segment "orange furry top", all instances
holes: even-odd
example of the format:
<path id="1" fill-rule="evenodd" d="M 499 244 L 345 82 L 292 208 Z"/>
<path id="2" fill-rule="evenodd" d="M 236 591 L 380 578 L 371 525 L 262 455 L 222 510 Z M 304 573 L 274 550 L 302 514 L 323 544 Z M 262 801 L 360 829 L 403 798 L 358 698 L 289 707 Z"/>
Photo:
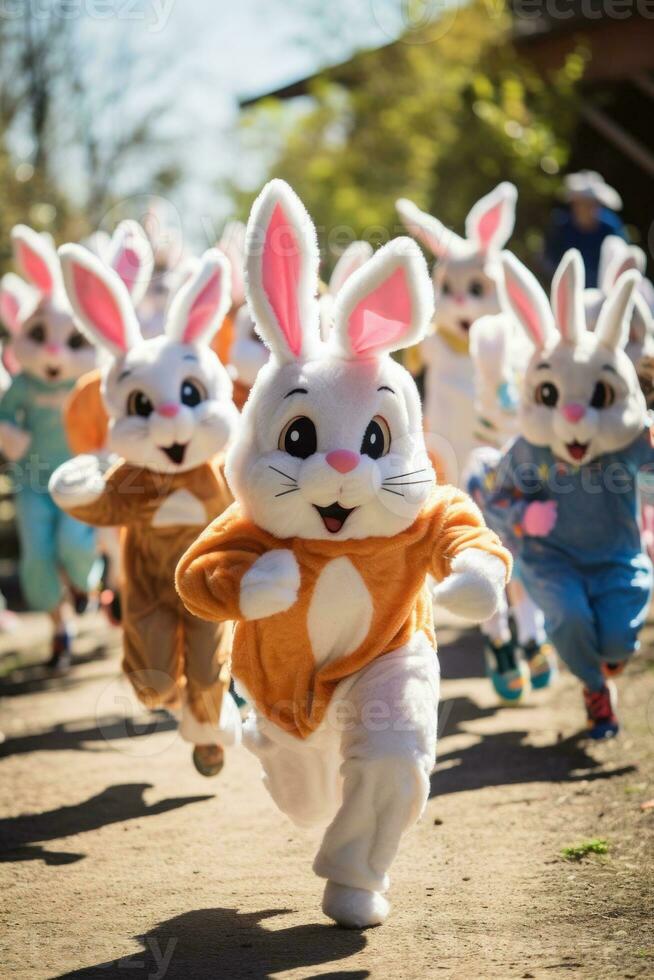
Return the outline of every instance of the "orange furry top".
<path id="1" fill-rule="evenodd" d="M 313 733 L 323 719 L 337 684 L 374 660 L 406 644 L 417 631 L 423 630 L 435 647 L 432 604 L 425 580 L 430 572 L 438 581 L 448 576 L 452 559 L 468 548 L 481 549 L 498 557 L 506 564 L 508 580 L 512 559 L 495 534 L 486 527 L 480 512 L 468 496 L 449 486 L 436 488 L 410 528 L 391 538 L 378 537 L 359 540 L 277 539 L 245 518 L 236 503 L 206 529 L 183 556 L 176 570 L 176 585 L 183 602 L 192 613 L 206 620 L 236 620 L 231 671 L 243 683 L 258 710 L 281 728 L 302 739 Z M 332 560 L 344 557 L 350 560 L 372 599 L 372 615 L 367 635 L 355 650 L 317 667 L 308 627 L 309 608 L 320 574 Z M 263 553 L 283 547 L 293 551 L 300 569 L 300 586 L 296 602 L 289 610 L 264 619 L 243 621 L 240 608 L 240 583 L 245 573 Z"/>

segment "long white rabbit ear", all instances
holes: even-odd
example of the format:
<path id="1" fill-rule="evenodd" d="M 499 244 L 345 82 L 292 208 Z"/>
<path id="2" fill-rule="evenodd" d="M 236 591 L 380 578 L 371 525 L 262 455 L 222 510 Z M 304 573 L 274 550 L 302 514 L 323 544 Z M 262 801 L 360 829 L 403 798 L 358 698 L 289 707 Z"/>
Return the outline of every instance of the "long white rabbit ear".
<path id="1" fill-rule="evenodd" d="M 637 289 L 634 294 L 634 304 L 631 319 L 628 339 L 630 343 L 643 344 L 650 338 L 654 338 L 654 317 L 644 296 L 642 296 Z"/>
<path id="2" fill-rule="evenodd" d="M 438 219 L 419 209 L 414 203 L 407 199 L 401 198 L 396 201 L 396 210 L 407 230 L 413 237 L 427 248 L 437 259 L 443 259 L 455 255 L 465 249 L 465 241 L 457 234 L 444 226 Z"/>
<path id="3" fill-rule="evenodd" d="M 320 349 L 319 310 L 317 297 L 319 255 L 315 228 L 303 204 L 288 184 L 276 178 L 266 185 L 253 205 L 247 229 L 246 244 L 246 293 L 257 331 L 274 356 L 280 361 L 303 360 L 317 355 Z"/>
<path id="4" fill-rule="evenodd" d="M 623 348 L 627 344 L 634 300 L 634 291 L 641 278 L 640 274 L 633 269 L 624 273 L 610 292 L 600 312 L 595 332 L 601 345 L 611 349 Z"/>
<path id="5" fill-rule="evenodd" d="M 105 348 L 117 358 L 121 358 L 134 346 L 142 340 L 137 319 L 126 287 L 118 274 L 87 249 L 77 244 L 66 244 L 59 249 L 64 284 L 69 301 L 81 327 L 91 341 Z"/>
<path id="6" fill-rule="evenodd" d="M 242 221 L 231 221 L 226 224 L 217 247 L 228 257 L 231 268 L 231 282 L 232 306 L 239 307 L 245 302 L 245 248 L 246 226 Z"/>
<path id="7" fill-rule="evenodd" d="M 60 269 L 56 251 L 50 240 L 27 226 L 19 224 L 12 229 L 11 236 L 14 258 L 19 271 L 23 277 L 35 287 L 42 295 L 47 297 L 51 296 L 60 281 Z"/>
<path id="8" fill-rule="evenodd" d="M 598 266 L 598 272 L 597 285 L 605 294 L 609 292 L 615 280 L 609 282 L 608 277 L 608 272 L 617 255 L 622 255 L 627 247 L 625 241 L 621 237 L 614 235 L 607 235 L 602 242 Z"/>
<path id="9" fill-rule="evenodd" d="M 421 339 L 433 315 L 434 305 L 433 289 L 424 258 L 416 243 L 411 238 L 396 238 L 384 246 L 347 281 L 336 300 L 334 326 L 330 334 L 329 345 L 335 355 L 350 359 L 378 357 L 412 345 Z"/>
<path id="10" fill-rule="evenodd" d="M 551 290 L 551 304 L 557 327 L 564 341 L 572 345 L 577 344 L 586 330 L 586 323 L 584 301 L 585 271 L 582 257 L 578 250 L 570 249 L 563 256 L 553 278 Z"/>
<path id="11" fill-rule="evenodd" d="M 201 258 L 198 266 L 190 277 L 174 296 L 166 318 L 165 333 L 172 340 L 187 344 L 209 344 L 222 322 L 231 305 L 230 276 L 230 263 L 226 256 L 214 247 L 205 252 Z"/>
<path id="12" fill-rule="evenodd" d="M 329 292 L 332 296 L 336 296 L 351 275 L 373 256 L 373 247 L 365 241 L 353 241 L 342 253 L 335 266 L 329 281 Z"/>
<path id="13" fill-rule="evenodd" d="M 606 287 L 607 294 L 617 282 L 622 274 L 633 269 L 643 276 L 647 263 L 647 258 L 644 251 L 637 246 L 630 246 L 622 242 L 622 249 L 614 253 L 605 273 Z"/>
<path id="14" fill-rule="evenodd" d="M 514 229 L 517 192 L 516 186 L 509 182 L 502 182 L 492 191 L 480 199 L 473 207 L 467 216 L 465 225 L 467 238 L 475 243 L 480 251 L 485 252 L 502 249 L 510 237 Z"/>
<path id="15" fill-rule="evenodd" d="M 500 285 L 500 293 L 504 308 L 514 315 L 536 347 L 540 349 L 557 336 L 557 332 L 551 310 L 545 293 L 533 274 L 509 251 L 505 251 L 500 254 L 504 274 L 503 281 Z"/>
<path id="16" fill-rule="evenodd" d="M 138 222 L 131 220 L 124 220 L 118 225 L 113 234 L 107 256 L 107 262 L 123 281 L 131 297 L 133 305 L 137 307 L 145 295 L 151 280 L 154 264 L 152 247 L 144 230 Z"/>
<path id="17" fill-rule="evenodd" d="M 13 273 L 6 273 L 0 281 L 0 320 L 11 334 L 17 334 L 26 317 L 36 304 L 36 293 L 22 278 Z"/>

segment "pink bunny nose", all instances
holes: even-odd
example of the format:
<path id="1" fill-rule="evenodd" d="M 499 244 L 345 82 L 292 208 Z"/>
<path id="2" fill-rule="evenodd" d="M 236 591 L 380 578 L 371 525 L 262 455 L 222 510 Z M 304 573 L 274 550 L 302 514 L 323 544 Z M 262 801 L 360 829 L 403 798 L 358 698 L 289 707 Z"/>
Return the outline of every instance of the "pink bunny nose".
<path id="1" fill-rule="evenodd" d="M 573 423 L 577 423 L 583 418 L 586 412 L 585 406 L 579 403 L 569 403 L 563 406 L 562 411 L 565 419 Z"/>
<path id="2" fill-rule="evenodd" d="M 466 301 L 466 299 L 464 295 L 457 293 L 454 298 L 456 304 L 460 305 L 464 305 Z"/>
<path id="3" fill-rule="evenodd" d="M 59 354 L 62 349 L 61 345 L 54 343 L 49 343 L 45 345 L 45 351 L 49 354 Z"/>
<path id="4" fill-rule="evenodd" d="M 359 454 L 345 450 L 337 450 L 331 452 L 326 455 L 326 461 L 334 469 L 343 474 L 350 472 L 358 465 L 360 458 Z"/>
<path id="5" fill-rule="evenodd" d="M 179 410 L 179 405 L 175 403 L 164 403 L 158 407 L 157 412 L 161 415 L 167 418 L 173 418 L 178 414 Z"/>

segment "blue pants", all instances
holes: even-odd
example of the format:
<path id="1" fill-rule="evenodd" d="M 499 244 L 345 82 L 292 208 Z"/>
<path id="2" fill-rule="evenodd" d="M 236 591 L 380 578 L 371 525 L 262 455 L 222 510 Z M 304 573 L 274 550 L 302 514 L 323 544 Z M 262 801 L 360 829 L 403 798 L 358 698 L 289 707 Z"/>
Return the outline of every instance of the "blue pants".
<path id="1" fill-rule="evenodd" d="M 592 691 L 600 690 L 605 682 L 601 670 L 601 663 L 616 663 L 627 660 L 639 647 L 638 635 L 647 615 L 652 591 L 652 570 L 645 556 L 640 556 L 632 563 L 610 563 L 592 568 L 578 568 L 556 561 L 545 562 L 536 566 L 521 561 L 520 568 L 521 577 L 532 598 L 544 612 L 546 633 L 562 659 L 571 671 Z"/>
<path id="2" fill-rule="evenodd" d="M 75 520 L 57 507 L 47 492 L 24 488 L 16 494 L 16 513 L 21 549 L 19 572 L 24 599 L 32 609 L 49 612 L 55 609 L 63 597 L 61 573 L 65 574 L 72 585 L 79 591 L 86 592 L 96 587 L 99 581 L 101 565 L 97 558 L 94 529 Z"/>

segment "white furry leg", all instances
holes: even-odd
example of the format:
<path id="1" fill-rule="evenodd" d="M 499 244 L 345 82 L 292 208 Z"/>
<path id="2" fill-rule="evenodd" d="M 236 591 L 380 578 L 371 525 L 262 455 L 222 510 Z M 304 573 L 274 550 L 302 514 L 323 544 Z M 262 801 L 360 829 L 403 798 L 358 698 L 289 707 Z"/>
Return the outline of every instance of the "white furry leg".
<path id="1" fill-rule="evenodd" d="M 347 928 L 360 929 L 381 925 L 387 917 L 390 907 L 388 900 L 380 893 L 338 884 L 332 881 L 327 881 L 324 892 L 322 906 L 323 912 L 337 924 Z"/>
<path id="2" fill-rule="evenodd" d="M 186 698 L 182 703 L 180 727 L 179 731 L 182 739 L 194 745 L 213 745 L 232 746 L 240 743 L 242 726 L 239 709 L 229 692 L 225 691 L 222 701 L 218 726 L 210 722 L 201 722 L 194 716 Z"/>
<path id="3" fill-rule="evenodd" d="M 346 892 L 329 887 L 326 898 L 330 916 L 340 921 L 350 912 L 350 916 L 367 917 L 367 925 L 378 924 L 381 907 L 389 908 L 378 900 L 389 886 L 388 873 L 403 834 L 421 816 L 429 791 L 429 777 L 435 759 L 438 686 L 438 661 L 425 636 L 421 633 L 409 646 L 379 659 L 363 670 L 340 698 L 346 705 L 349 724 L 341 736 L 343 788 L 341 805 L 326 832 L 314 863 L 314 871 L 332 885 L 346 886 Z"/>

